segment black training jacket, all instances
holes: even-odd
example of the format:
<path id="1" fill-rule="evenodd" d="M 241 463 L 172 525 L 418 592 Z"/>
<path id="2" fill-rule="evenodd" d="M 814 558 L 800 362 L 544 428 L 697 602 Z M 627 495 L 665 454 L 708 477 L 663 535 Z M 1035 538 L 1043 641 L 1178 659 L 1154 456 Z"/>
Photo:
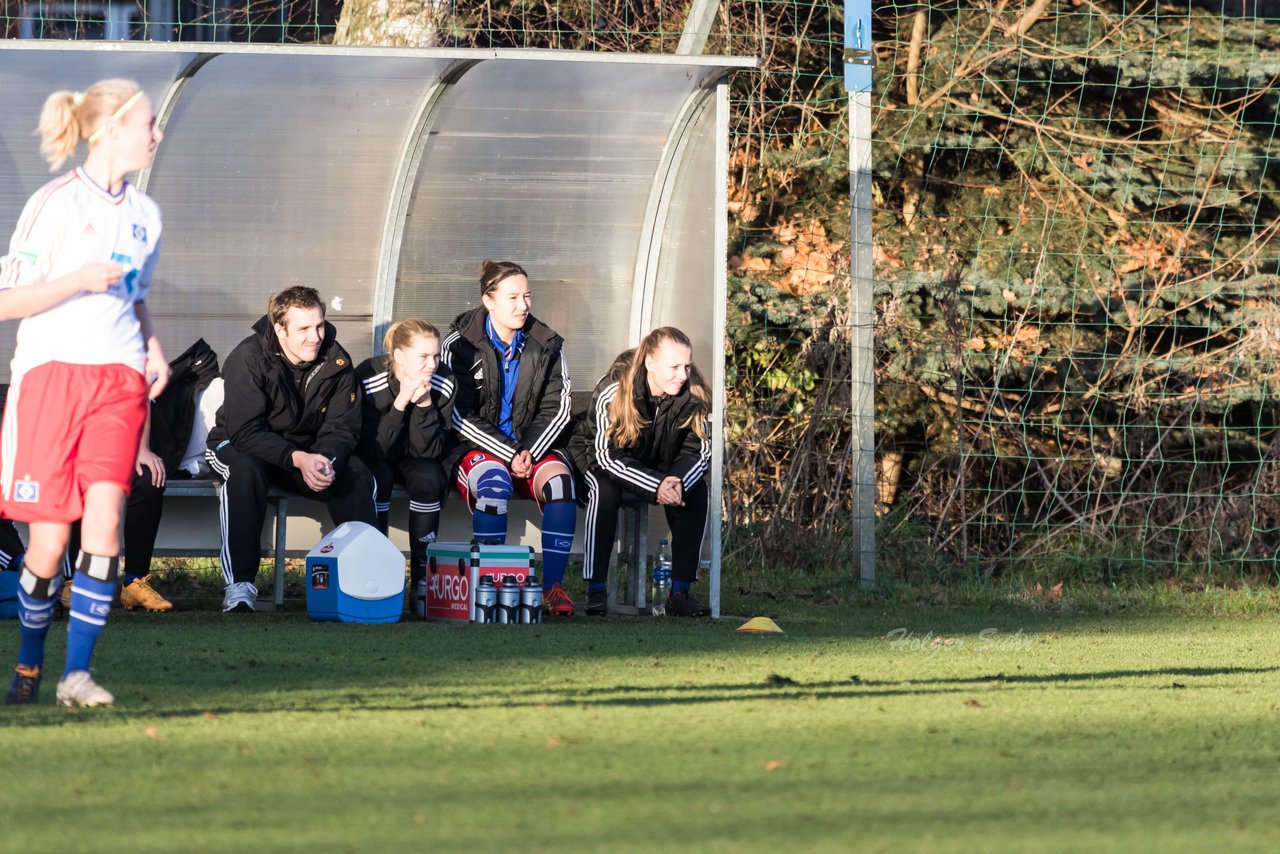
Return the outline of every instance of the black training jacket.
<path id="1" fill-rule="evenodd" d="M 578 470 L 598 475 L 605 474 L 655 501 L 662 480 L 670 476 L 678 477 L 687 492 L 707 473 L 711 455 L 711 439 L 700 439 L 688 424 L 697 406 L 687 383 L 678 395 L 656 398 L 649 395 L 645 368 L 641 366 L 633 393 L 634 402 L 643 420 L 647 422 L 634 447 L 620 448 L 608 440 L 609 407 L 620 387 L 619 383 L 607 376 L 598 383 L 593 393 L 590 407 L 576 417 L 569 443 L 569 452 Z M 710 436 L 709 428 L 704 424 L 704 433 Z"/>
<path id="2" fill-rule="evenodd" d="M 558 445 L 569 423 L 571 411 L 571 385 L 562 351 L 563 338 L 530 315 L 523 330 L 526 336 L 513 400 L 512 417 L 515 440 L 509 438 L 497 428 L 501 406 L 499 357 L 486 335 L 487 310 L 480 307 L 460 314 L 451 325 L 452 332 L 442 346 L 444 360 L 451 369 L 457 386 L 452 423 L 459 436 L 459 444 L 448 460 L 452 466 L 466 452 L 476 448 L 490 453 L 508 463 L 522 450 L 528 450 L 537 461 Z"/>
<path id="3" fill-rule="evenodd" d="M 441 460 L 457 441 L 451 425 L 455 385 L 453 377 L 447 366 L 441 364 L 431 379 L 431 405 L 426 407 L 409 404 L 403 412 L 396 410 L 393 404 L 401 389 L 400 383 L 391 369 L 389 356 L 377 356 L 364 361 L 355 370 L 363 389 L 362 430 L 358 455 L 369 463 L 380 462 L 395 463 L 406 457 Z"/>
<path id="4" fill-rule="evenodd" d="M 170 362 L 171 376 L 166 388 L 151 406 L 150 448 L 163 460 L 168 472 L 176 472 L 191 437 L 198 396 L 219 376 L 219 359 L 217 354 L 202 337 L 191 345 L 186 351 Z"/>
<path id="5" fill-rule="evenodd" d="M 286 366 L 274 329 L 265 315 L 253 325 L 254 333 L 239 343 L 226 359 L 223 370 L 225 386 L 224 400 L 208 438 L 208 447 L 215 450 L 226 439 L 238 450 L 284 469 L 292 468 L 291 456 L 294 450 L 321 454 L 334 460 L 334 467 L 340 470 L 357 447 L 361 429 L 361 392 L 349 354 L 337 343 L 335 326 L 325 321 L 325 334 L 315 362 L 306 374 L 300 391 Z"/>

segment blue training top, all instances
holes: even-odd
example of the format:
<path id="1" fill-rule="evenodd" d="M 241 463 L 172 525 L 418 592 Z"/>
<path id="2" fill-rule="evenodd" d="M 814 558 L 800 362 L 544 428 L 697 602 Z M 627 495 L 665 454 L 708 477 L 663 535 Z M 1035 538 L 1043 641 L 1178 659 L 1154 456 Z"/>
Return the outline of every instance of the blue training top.
<path id="1" fill-rule="evenodd" d="M 509 346 L 498 337 L 492 324 L 491 318 L 486 317 L 485 329 L 489 341 L 499 355 L 500 376 L 497 378 L 500 384 L 500 402 L 499 419 L 496 425 L 501 432 L 513 441 L 518 440 L 514 433 L 513 418 L 513 400 L 519 372 L 519 358 L 525 343 L 525 334 L 523 330 L 518 330 Z"/>

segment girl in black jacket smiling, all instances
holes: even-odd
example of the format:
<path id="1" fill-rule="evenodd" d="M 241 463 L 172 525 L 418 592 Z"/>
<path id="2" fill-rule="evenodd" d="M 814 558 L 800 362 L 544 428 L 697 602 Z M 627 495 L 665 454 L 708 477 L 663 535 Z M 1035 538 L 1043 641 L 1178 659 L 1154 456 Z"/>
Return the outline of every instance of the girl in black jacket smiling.
<path id="1" fill-rule="evenodd" d="M 507 530 L 507 504 L 514 493 L 537 501 L 542 514 L 544 610 L 552 614 L 571 615 L 575 607 L 561 585 L 576 526 L 575 493 L 567 456 L 557 449 L 569 421 L 571 387 L 562 351 L 563 338 L 531 315 L 531 294 L 527 274 L 517 263 L 484 261 L 480 282 L 482 306 L 458 316 L 443 346 L 446 364 L 452 369 L 457 386 L 453 422 L 460 439 L 456 476 L 457 486 L 472 512 L 474 537 L 492 542 L 504 542 Z"/>
<path id="2" fill-rule="evenodd" d="M 441 338 L 435 326 L 417 317 L 392 324 L 383 338 L 386 355 L 371 357 L 356 368 L 356 375 L 363 385 L 363 427 L 357 453 L 373 473 L 377 486 L 376 505 L 381 533 L 387 534 L 391 492 L 396 481 L 405 485 L 409 496 L 410 590 L 427 574 L 427 546 L 435 541 L 448 481 L 442 461 L 455 441 L 451 426 L 454 383 L 449 370 L 440 368 Z"/>
<path id="3" fill-rule="evenodd" d="M 680 616 L 703 616 L 710 610 L 691 595 L 707 519 L 708 489 L 705 477 L 710 463 L 711 441 L 709 422 L 711 392 L 692 361 L 692 345 L 687 335 L 672 326 L 652 330 L 635 350 L 620 354 L 609 374 L 596 386 L 590 408 L 579 417 L 569 448 L 586 489 L 584 576 L 589 582 L 588 615 L 607 613 L 606 580 L 619 510 L 624 494 L 638 495 L 664 507 L 672 533 L 673 587 L 667 606 L 668 612 Z"/>

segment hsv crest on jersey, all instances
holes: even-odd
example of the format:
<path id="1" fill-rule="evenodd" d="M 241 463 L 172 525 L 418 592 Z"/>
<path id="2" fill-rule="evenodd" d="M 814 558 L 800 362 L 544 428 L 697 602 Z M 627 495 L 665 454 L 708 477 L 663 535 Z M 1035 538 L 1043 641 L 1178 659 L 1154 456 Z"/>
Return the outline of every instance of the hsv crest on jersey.
<path id="1" fill-rule="evenodd" d="M 147 232 L 145 226 L 134 223 L 132 229 L 133 236 L 137 241 L 145 242 L 147 238 Z"/>
<path id="2" fill-rule="evenodd" d="M 39 499 L 40 484 L 36 481 L 32 481 L 28 475 L 22 480 L 16 483 L 14 487 L 14 500 L 18 502 L 29 503 L 37 503 Z"/>

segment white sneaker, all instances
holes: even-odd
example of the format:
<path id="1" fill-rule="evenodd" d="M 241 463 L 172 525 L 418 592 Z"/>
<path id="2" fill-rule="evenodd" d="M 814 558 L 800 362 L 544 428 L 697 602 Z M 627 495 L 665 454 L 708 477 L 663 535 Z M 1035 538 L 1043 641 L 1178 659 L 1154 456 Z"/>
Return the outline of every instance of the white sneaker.
<path id="1" fill-rule="evenodd" d="M 255 585 L 249 582 L 236 582 L 227 586 L 222 608 L 223 612 L 249 613 L 255 611 L 255 603 L 258 591 Z"/>
<path id="2" fill-rule="evenodd" d="M 95 683 L 87 671 L 79 670 L 64 675 L 57 685 L 56 700 L 59 705 L 73 708 L 84 707 L 111 706 L 114 702 L 114 697 L 110 692 Z"/>

